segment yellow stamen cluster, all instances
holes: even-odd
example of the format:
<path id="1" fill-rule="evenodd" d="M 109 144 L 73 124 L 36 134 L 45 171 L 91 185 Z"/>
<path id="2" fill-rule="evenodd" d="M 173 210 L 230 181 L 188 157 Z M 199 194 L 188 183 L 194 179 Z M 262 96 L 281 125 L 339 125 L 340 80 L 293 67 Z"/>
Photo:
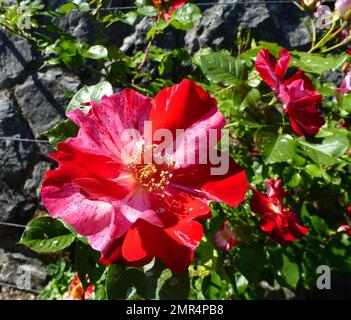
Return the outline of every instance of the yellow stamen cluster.
<path id="1" fill-rule="evenodd" d="M 153 163 L 141 164 L 134 160 L 129 164 L 128 168 L 132 171 L 135 178 L 137 182 L 150 192 L 156 191 L 159 192 L 165 190 L 169 183 L 169 179 L 173 177 L 171 171 L 174 165 L 174 161 L 165 161 L 165 163 L 159 164 Z"/>

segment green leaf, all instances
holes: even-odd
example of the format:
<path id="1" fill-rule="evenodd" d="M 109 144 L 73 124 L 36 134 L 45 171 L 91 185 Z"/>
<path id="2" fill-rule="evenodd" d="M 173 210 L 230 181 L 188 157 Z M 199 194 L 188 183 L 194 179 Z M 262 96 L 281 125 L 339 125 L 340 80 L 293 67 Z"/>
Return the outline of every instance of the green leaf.
<path id="1" fill-rule="evenodd" d="M 113 94 L 113 91 L 112 86 L 109 82 L 105 81 L 102 81 L 95 85 L 91 86 L 85 86 L 78 91 L 73 97 L 69 103 L 66 109 L 66 113 L 67 113 L 75 109 L 83 107 L 83 103 L 87 103 L 93 101 L 100 102 L 101 98 L 105 95 L 109 96 Z"/>
<path id="2" fill-rule="evenodd" d="M 239 58 L 244 60 L 249 64 L 251 65 L 254 58 L 256 58 L 258 54 L 263 48 L 267 48 L 274 56 L 278 57 L 278 55 L 279 51 L 283 49 L 283 48 L 275 43 L 272 43 L 264 41 L 259 41 L 259 46 L 255 47 L 252 48 L 242 53 L 239 57 Z"/>
<path id="3" fill-rule="evenodd" d="M 143 280 L 144 276 L 143 272 L 135 268 L 128 268 L 126 269 L 121 265 L 114 264 L 109 266 L 106 279 L 106 288 L 107 298 L 110 300 L 129 300 L 138 299 L 137 289 L 137 285 Z"/>
<path id="4" fill-rule="evenodd" d="M 68 56 L 69 57 L 74 56 L 77 54 L 78 48 L 78 43 L 72 40 L 68 39 L 64 39 L 62 40 L 63 41 L 59 40 L 59 47 L 62 51 L 62 55 L 64 54 Z"/>
<path id="5" fill-rule="evenodd" d="M 330 97 L 335 96 L 335 84 L 331 82 L 327 82 L 329 83 L 324 83 L 319 87 L 317 88 L 319 93 L 326 97 Z"/>
<path id="6" fill-rule="evenodd" d="M 155 300 L 163 299 L 187 299 L 189 294 L 190 285 L 188 272 L 178 273 L 174 273 L 163 265 L 162 261 L 156 259 L 148 265 L 144 267 L 144 278 L 137 286 L 138 294 L 144 298 L 149 299 L 157 299 Z"/>
<path id="7" fill-rule="evenodd" d="M 228 285 L 226 281 L 222 279 L 220 275 L 214 270 L 212 270 L 210 276 L 206 277 L 203 281 L 203 292 L 206 299 L 215 300 L 221 300 L 228 299 Z"/>
<path id="8" fill-rule="evenodd" d="M 165 74 L 171 70 L 172 70 L 173 65 L 173 61 L 171 57 L 169 56 L 165 56 L 160 62 L 158 69 L 159 73 L 161 76 Z"/>
<path id="9" fill-rule="evenodd" d="M 154 6 L 148 5 L 143 5 L 137 9 L 137 11 L 140 15 L 152 17 L 157 15 L 157 10 Z"/>
<path id="10" fill-rule="evenodd" d="M 163 265 L 158 259 L 154 259 L 150 264 L 144 266 L 144 280 L 140 283 L 138 287 L 138 291 L 143 298 L 149 299 L 153 299 L 160 300 L 160 291 L 166 281 L 172 277 L 172 272 Z"/>
<path id="11" fill-rule="evenodd" d="M 318 178 L 322 177 L 322 173 L 320 167 L 314 164 L 309 164 L 304 168 L 305 172 L 309 174 L 310 176 Z"/>
<path id="12" fill-rule="evenodd" d="M 333 269 L 337 271 L 344 272 L 345 274 L 349 274 L 351 267 L 351 237 L 343 233 L 339 233 L 335 235 L 328 243 L 325 249 L 324 254 L 327 260 L 327 264 Z"/>
<path id="13" fill-rule="evenodd" d="M 201 241 L 200 244 L 196 250 L 196 254 L 197 256 L 200 260 L 202 265 L 214 258 L 214 255 L 215 247 L 212 241 L 207 240 L 205 241 Z M 210 232 L 210 237 L 217 233 L 222 223 L 222 219 L 218 218 L 212 218 L 211 220 L 211 224 L 209 234 Z"/>
<path id="14" fill-rule="evenodd" d="M 299 280 L 300 276 L 299 268 L 297 264 L 291 261 L 287 256 L 283 254 L 282 256 L 282 260 L 283 266 L 282 264 L 281 272 L 286 282 L 291 288 L 295 289 Z"/>
<path id="15" fill-rule="evenodd" d="M 297 141 L 299 145 L 308 157 L 312 159 L 315 163 L 323 165 L 330 166 L 339 162 L 340 162 L 340 158 L 349 148 L 349 142 L 348 137 L 344 134 L 342 130 L 335 129 L 337 130 L 329 130 L 330 135 L 325 137 L 320 144 L 307 142 L 304 137 L 297 138 Z"/>
<path id="16" fill-rule="evenodd" d="M 258 282 L 262 279 L 262 275 L 264 268 L 265 261 L 265 257 L 264 252 L 262 247 L 256 245 L 252 245 L 242 244 L 238 249 L 237 255 L 235 261 L 236 261 L 236 265 L 238 269 L 248 281 Z"/>
<path id="17" fill-rule="evenodd" d="M 188 30 L 194 27 L 195 23 L 201 16 L 201 11 L 198 6 L 194 4 L 188 3 L 178 8 L 173 14 L 171 20 L 171 24 L 174 28 L 182 30 Z"/>
<path id="18" fill-rule="evenodd" d="M 296 188 L 301 182 L 302 178 L 300 174 L 296 172 L 296 173 L 293 174 L 291 178 L 287 183 L 287 185 L 291 188 Z"/>
<path id="19" fill-rule="evenodd" d="M 252 90 L 248 92 L 248 93 L 242 101 L 239 110 L 251 109 L 251 110 L 255 108 L 261 98 L 261 95 L 260 91 L 256 89 L 252 89 Z"/>
<path id="20" fill-rule="evenodd" d="M 105 266 L 101 265 L 98 261 L 100 257 L 100 253 L 94 250 L 88 245 L 78 240 L 75 249 L 75 264 L 78 275 L 81 282 L 85 289 L 89 284 L 97 282 L 101 277 L 105 269 Z M 88 276 L 88 279 L 85 277 Z"/>
<path id="21" fill-rule="evenodd" d="M 172 277 L 171 277 L 164 281 L 164 283 L 159 291 L 159 298 L 162 300 L 183 300 L 188 299 L 189 294 L 190 290 L 190 284 L 189 275 L 188 271 L 180 273 L 172 273 Z"/>
<path id="22" fill-rule="evenodd" d="M 100 59 L 104 59 L 108 57 L 108 51 L 104 46 L 100 45 L 95 45 L 91 47 L 90 47 L 87 52 L 87 57 L 98 60 Z"/>
<path id="23" fill-rule="evenodd" d="M 263 159 L 266 164 L 270 164 L 280 162 L 286 162 L 290 160 L 294 157 L 295 153 L 296 146 L 296 142 L 291 136 L 286 134 L 284 135 L 277 135 L 271 132 L 267 131 L 263 131 L 263 133 L 260 133 L 260 137 L 257 140 L 259 144 L 257 146 L 261 152 Z"/>
<path id="24" fill-rule="evenodd" d="M 85 13 L 83 12 L 88 12 L 90 9 L 90 7 L 88 3 L 82 3 L 78 5 L 78 9 L 79 11 Z"/>
<path id="25" fill-rule="evenodd" d="M 254 60 L 257 56 L 260 51 L 261 49 L 262 51 L 262 47 L 257 47 L 248 50 L 238 56 L 239 59 L 243 60 L 250 66 L 252 66 Z"/>
<path id="26" fill-rule="evenodd" d="M 321 218 L 315 215 L 314 215 L 312 216 L 311 217 L 311 222 L 313 227 L 317 233 L 321 235 L 326 236 L 329 234 L 329 229 L 327 224 L 324 219 Z"/>
<path id="27" fill-rule="evenodd" d="M 309 221 L 310 218 L 310 214 L 308 210 L 308 201 L 304 201 L 302 205 L 300 215 L 303 222 L 308 221 Z"/>
<path id="28" fill-rule="evenodd" d="M 74 3 L 70 2 L 68 3 L 66 3 L 60 7 L 57 11 L 62 14 L 65 14 L 76 8 L 76 5 Z"/>
<path id="29" fill-rule="evenodd" d="M 292 67 L 296 67 L 303 71 L 311 73 L 322 74 L 327 71 L 336 69 L 340 67 L 347 61 L 348 57 L 347 53 L 343 53 L 339 55 L 332 55 L 324 56 L 314 53 L 299 52 L 295 51 L 290 51 L 293 58 L 290 65 Z"/>
<path id="30" fill-rule="evenodd" d="M 240 273 L 237 273 L 233 276 L 235 277 L 236 287 L 239 294 L 240 295 L 244 294 L 247 288 L 249 283 L 247 279 Z"/>
<path id="31" fill-rule="evenodd" d="M 136 12 L 135 11 L 131 11 L 126 13 L 122 16 L 121 21 L 122 21 L 127 24 L 130 25 L 134 25 L 134 24 L 137 20 L 138 16 Z"/>
<path id="32" fill-rule="evenodd" d="M 40 217 L 31 221 L 27 226 L 23 234 L 19 243 L 28 246 L 32 250 L 38 253 L 51 253 L 63 250 L 71 245 L 75 238 L 76 234 L 67 229 L 59 220 L 50 217 L 44 216 L 46 217 Z"/>
<path id="33" fill-rule="evenodd" d="M 301 167 L 305 166 L 306 162 L 306 158 L 301 155 L 297 153 L 295 153 L 295 155 L 293 159 L 293 162 L 296 167 Z"/>
<path id="34" fill-rule="evenodd" d="M 265 48 L 269 49 L 269 50 L 273 55 L 277 57 L 279 56 L 279 52 L 283 49 L 283 47 L 275 43 L 264 41 L 260 41 L 259 44 L 259 49 Z"/>
<path id="35" fill-rule="evenodd" d="M 200 277 L 198 277 L 192 280 L 192 288 L 191 292 L 189 296 L 189 300 L 204 300 L 206 299 L 203 293 L 202 287 L 203 283 L 203 279 Z"/>
<path id="36" fill-rule="evenodd" d="M 339 105 L 342 110 L 343 111 L 347 114 L 351 113 L 351 93 L 347 93 L 349 94 L 343 94 L 340 99 L 339 101 Z"/>
<path id="37" fill-rule="evenodd" d="M 210 48 L 201 48 L 193 55 L 192 60 L 193 64 L 201 68 L 201 57 L 204 56 L 214 53 L 212 52 L 214 51 Z"/>
<path id="38" fill-rule="evenodd" d="M 149 0 L 135 0 L 135 4 L 138 8 L 139 7 L 145 6 L 148 1 Z"/>
<path id="39" fill-rule="evenodd" d="M 303 279 L 303 286 L 308 290 L 316 287 L 316 282 L 319 275 L 316 272 L 318 265 L 326 264 L 327 260 L 323 256 L 323 249 L 319 245 L 314 243 L 310 243 L 310 245 L 306 247 L 303 257 L 302 264 L 302 268 L 303 272 L 300 274 Z"/>
<path id="40" fill-rule="evenodd" d="M 238 85 L 248 80 L 248 73 L 246 63 L 242 60 L 237 60 L 231 56 L 227 53 L 222 51 L 223 52 L 215 52 L 205 55 L 200 55 L 200 67 L 202 71 L 208 80 L 223 85 Z"/>
<path id="41" fill-rule="evenodd" d="M 160 33 L 170 25 L 170 21 L 166 21 L 162 19 L 160 20 L 159 20 L 154 24 L 152 26 L 146 35 L 146 39 L 150 39 Z"/>
<path id="42" fill-rule="evenodd" d="M 346 142 L 347 138 L 348 136 L 349 138 L 349 132 L 347 129 L 343 128 L 325 128 L 323 126 L 315 136 L 315 138 L 322 138 L 331 137 L 329 138 L 341 137 L 345 139 Z"/>
<path id="43" fill-rule="evenodd" d="M 110 266 L 108 271 L 106 284 L 107 294 L 109 299 L 155 299 L 187 299 L 189 294 L 190 286 L 188 272 L 174 274 L 168 269 L 158 260 L 154 260 L 142 269 L 138 268 L 130 268 L 124 269 L 120 265 Z"/>
<path id="44" fill-rule="evenodd" d="M 73 122 L 69 120 L 65 120 L 52 128 L 48 130 L 43 133 L 48 139 L 50 144 L 54 147 L 56 147 L 59 142 L 64 141 L 71 137 L 75 137 L 76 136 L 78 132 L 78 128 Z"/>

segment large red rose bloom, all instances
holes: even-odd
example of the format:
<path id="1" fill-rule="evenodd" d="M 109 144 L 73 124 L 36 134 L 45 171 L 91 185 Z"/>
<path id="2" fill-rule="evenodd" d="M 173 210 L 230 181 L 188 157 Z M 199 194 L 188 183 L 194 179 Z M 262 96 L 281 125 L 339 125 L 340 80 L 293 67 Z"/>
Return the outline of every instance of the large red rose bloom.
<path id="1" fill-rule="evenodd" d="M 170 160 L 162 164 L 154 162 L 148 163 L 140 161 L 146 149 L 154 148 L 154 142 L 149 137 L 143 121 L 152 121 L 153 130 L 165 128 L 173 132 L 177 129 L 187 129 L 181 137 L 184 141 L 195 135 L 201 138 L 208 135 L 211 128 L 220 132 L 224 125 L 224 118 L 218 110 L 216 101 L 192 81 L 184 80 L 179 84 L 163 90 L 153 99 L 129 89 L 102 99 L 101 103 L 92 102 L 88 114 L 84 114 L 79 108 L 68 114 L 68 118 L 79 126 L 78 136 L 58 144 L 57 151 L 50 156 L 59 163 L 58 169 L 47 172 L 42 189 L 42 200 L 49 213 L 55 218 L 60 218 L 74 227 L 79 234 L 86 236 L 91 246 L 102 253 L 101 261 L 106 264 L 121 260 L 130 265 L 144 265 L 155 257 L 160 259 L 171 269 L 176 272 L 186 270 L 203 235 L 202 225 L 196 220 L 210 217 L 209 201 L 219 201 L 235 207 L 244 200 L 247 188 L 245 172 L 230 158 L 228 173 L 221 175 L 211 175 L 212 164 L 199 164 L 199 155 L 209 150 L 202 149 L 201 144 L 195 144 L 195 150 L 185 150 L 194 153 L 191 164 L 180 160 L 184 158 L 184 149 L 178 147 L 164 157 Z M 129 154 L 125 152 L 125 142 L 122 135 L 126 129 L 134 129 L 140 133 L 140 137 L 136 144 L 139 150 Z M 150 146 L 146 141 L 152 141 Z"/>

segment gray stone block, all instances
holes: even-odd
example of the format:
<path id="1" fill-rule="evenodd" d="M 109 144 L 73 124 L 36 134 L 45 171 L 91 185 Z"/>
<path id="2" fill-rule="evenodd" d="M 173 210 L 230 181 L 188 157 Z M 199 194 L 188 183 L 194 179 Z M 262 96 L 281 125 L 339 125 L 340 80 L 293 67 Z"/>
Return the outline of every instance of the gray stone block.
<path id="1" fill-rule="evenodd" d="M 27 40 L 21 37 L 13 35 L 9 35 L 6 31 L 0 30 L 0 88 L 8 88 L 12 86 L 21 79 L 29 72 L 29 68 L 34 59 L 33 53 L 30 45 Z"/>
<path id="2" fill-rule="evenodd" d="M 24 116 L 28 122 L 36 138 L 40 137 L 43 133 L 64 119 L 65 119 L 65 109 L 70 99 L 65 94 L 65 90 L 74 93 L 78 90 L 80 83 L 79 78 L 68 75 L 57 69 L 52 69 L 41 72 L 32 74 L 26 81 L 15 89 L 15 96 L 19 106 Z"/>

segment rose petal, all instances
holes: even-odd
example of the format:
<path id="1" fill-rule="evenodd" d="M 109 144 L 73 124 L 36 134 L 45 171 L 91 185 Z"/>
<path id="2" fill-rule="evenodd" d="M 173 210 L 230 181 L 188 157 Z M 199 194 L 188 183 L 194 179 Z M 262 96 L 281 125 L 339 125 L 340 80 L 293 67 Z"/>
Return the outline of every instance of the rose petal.
<path id="1" fill-rule="evenodd" d="M 171 130 L 172 133 L 176 133 L 176 129 L 186 129 L 210 112 L 213 108 L 217 108 L 217 103 L 215 99 L 211 97 L 199 86 L 194 81 L 188 80 L 184 80 L 180 83 L 168 88 L 162 89 L 155 97 L 153 106 L 150 113 L 150 121 L 152 121 L 152 126 L 153 132 L 161 128 L 165 128 Z"/>
<path id="2" fill-rule="evenodd" d="M 162 229 L 152 225 L 140 219 L 128 233 L 122 247 L 122 251 L 124 258 L 128 261 L 133 261 L 142 259 L 146 257 L 155 257 L 161 259 L 165 264 L 169 268 L 174 272 L 180 272 L 185 271 L 192 260 L 194 255 L 193 251 L 197 246 L 202 238 L 203 232 L 202 225 L 195 221 L 181 222 L 176 225 L 169 228 Z"/>
<path id="3" fill-rule="evenodd" d="M 174 171 L 174 177 L 171 182 L 172 187 L 194 195 L 200 198 L 204 198 L 209 200 L 223 202 L 231 206 L 237 207 L 245 198 L 248 185 L 245 172 L 241 167 L 237 165 L 231 157 L 229 157 L 229 167 L 227 173 L 222 175 L 214 175 L 211 169 L 215 166 L 209 165 L 201 165 L 189 166 L 185 168 L 180 168 Z"/>

